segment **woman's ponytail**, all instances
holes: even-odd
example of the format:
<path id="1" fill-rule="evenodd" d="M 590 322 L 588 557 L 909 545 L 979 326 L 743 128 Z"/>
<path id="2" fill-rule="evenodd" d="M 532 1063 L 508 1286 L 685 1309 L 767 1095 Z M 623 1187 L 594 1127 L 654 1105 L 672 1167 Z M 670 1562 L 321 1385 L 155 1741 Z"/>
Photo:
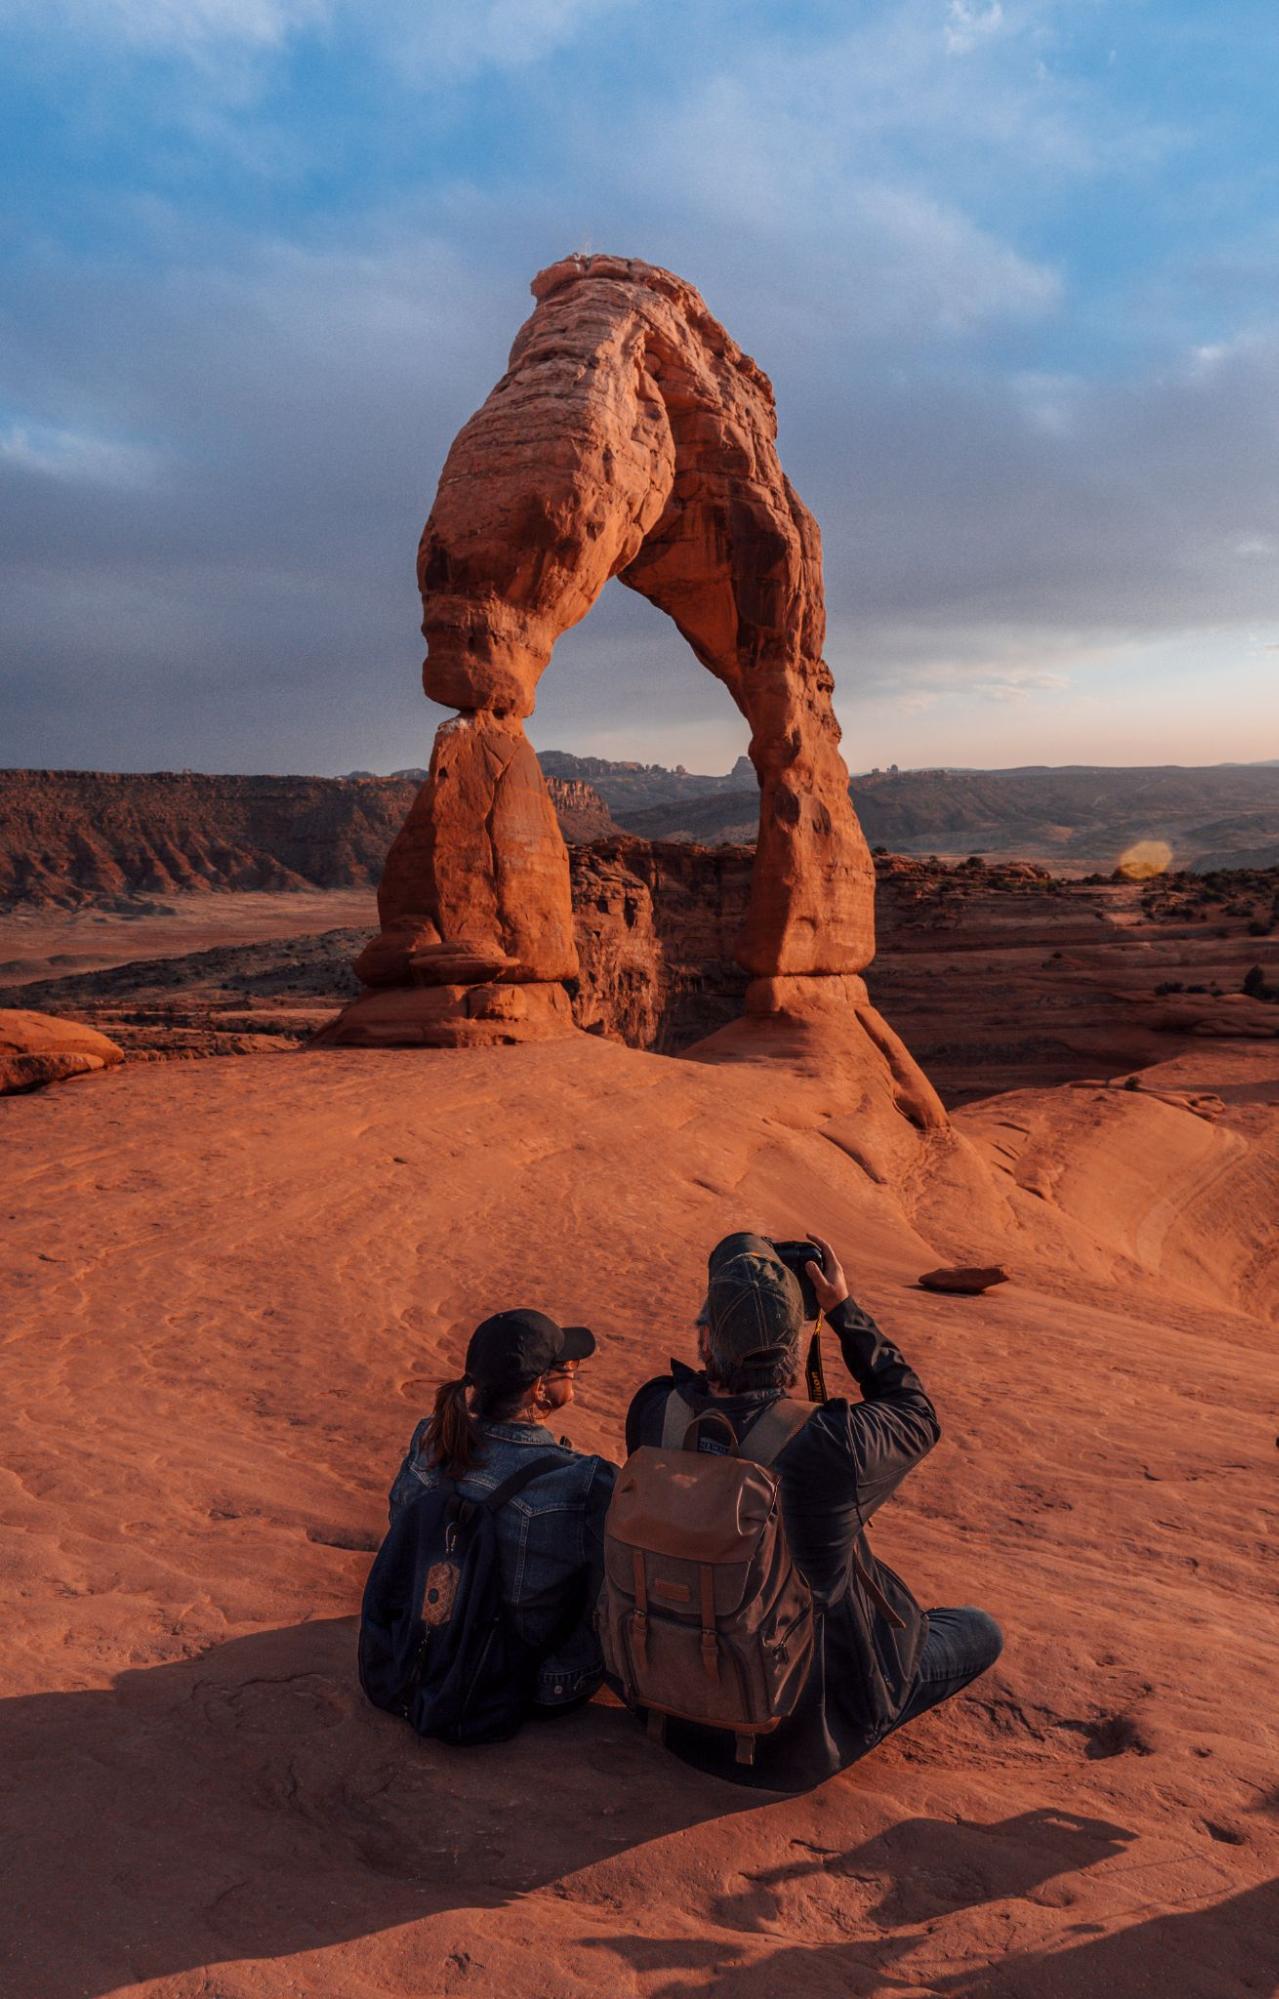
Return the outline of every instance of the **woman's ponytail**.
<path id="1" fill-rule="evenodd" d="M 458 1479 L 468 1470 L 477 1454 L 481 1439 L 479 1430 L 468 1404 L 469 1377 L 465 1376 L 442 1384 L 436 1394 L 433 1414 L 429 1422 L 424 1442 L 428 1458 L 446 1477 Z"/>

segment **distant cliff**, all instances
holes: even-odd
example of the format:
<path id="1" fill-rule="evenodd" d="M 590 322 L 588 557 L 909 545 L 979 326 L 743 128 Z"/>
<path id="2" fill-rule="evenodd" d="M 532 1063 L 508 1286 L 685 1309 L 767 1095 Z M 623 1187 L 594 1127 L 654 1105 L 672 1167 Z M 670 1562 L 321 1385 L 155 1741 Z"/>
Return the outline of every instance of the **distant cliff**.
<path id="1" fill-rule="evenodd" d="M 0 907 L 22 904 L 73 906 L 92 901 L 194 891 L 292 890 L 376 884 L 388 849 L 418 790 L 417 776 L 336 778 L 210 775 L 189 772 L 136 774 L 11 769 L 0 773 Z M 605 837 L 617 830 L 605 805 L 588 783 L 552 779 L 549 786 L 569 842 Z"/>
<path id="2" fill-rule="evenodd" d="M 424 773 L 411 769 L 386 778 L 357 772 L 343 778 L 215 776 L 190 772 L 138 774 L 0 770 L 0 908 L 26 903 L 64 906 L 186 891 L 330 888 L 377 884 L 387 849 L 409 809 Z M 1018 855 L 1077 872 L 1112 869 L 1126 846 L 1138 839 L 1166 839 L 1175 865 L 1199 871 L 1272 865 L 1279 857 L 1279 764 L 1199 768 L 1029 769 L 1018 771 L 869 773 L 852 779 L 853 800 L 870 844 L 900 853 Z M 759 795 L 745 759 L 720 778 L 544 751 L 541 760 L 565 837 L 574 846 L 632 835 L 657 846 L 684 841 L 715 848 L 754 844 Z"/>
<path id="3" fill-rule="evenodd" d="M 868 842 L 900 854 L 1027 856 L 1079 872 L 1093 869 L 1109 872 L 1129 845 L 1151 838 L 1168 842 L 1175 865 L 1200 870 L 1271 865 L 1279 854 L 1279 763 L 1198 767 L 1039 766 L 993 771 L 930 769 L 855 773 L 849 789 Z M 592 783 L 625 831 L 651 841 L 688 840 L 707 845 L 753 842 L 760 805 L 750 761 L 743 758 L 724 776 L 698 776 L 684 771 L 543 751 L 543 767 L 563 777 L 581 776 Z"/>

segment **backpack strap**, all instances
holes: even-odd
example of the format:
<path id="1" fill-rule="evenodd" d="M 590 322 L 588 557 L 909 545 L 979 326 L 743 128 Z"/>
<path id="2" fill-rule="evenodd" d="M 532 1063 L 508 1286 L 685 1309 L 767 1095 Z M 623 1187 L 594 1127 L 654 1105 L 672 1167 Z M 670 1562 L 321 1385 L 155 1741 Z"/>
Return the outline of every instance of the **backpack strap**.
<path id="1" fill-rule="evenodd" d="M 684 1434 L 692 1418 L 691 1406 L 678 1388 L 674 1388 L 667 1396 L 664 1408 L 660 1447 L 668 1451 L 679 1449 L 682 1445 Z"/>
<path id="2" fill-rule="evenodd" d="M 805 1424 L 818 1406 L 814 1403 L 781 1396 L 757 1417 L 741 1440 L 741 1454 L 762 1465 L 770 1465 Z"/>
<path id="3" fill-rule="evenodd" d="M 524 1487 L 535 1479 L 561 1466 L 562 1459 L 543 1455 L 516 1469 L 483 1500 L 475 1503 L 489 1514 L 496 1515 L 507 1502 L 518 1494 Z"/>

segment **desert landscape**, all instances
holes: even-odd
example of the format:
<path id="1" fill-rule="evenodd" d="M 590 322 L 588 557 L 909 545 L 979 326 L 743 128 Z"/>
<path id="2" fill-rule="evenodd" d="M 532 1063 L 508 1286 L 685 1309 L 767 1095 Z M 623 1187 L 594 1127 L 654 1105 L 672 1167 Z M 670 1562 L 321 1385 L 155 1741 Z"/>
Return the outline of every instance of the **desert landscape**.
<path id="1" fill-rule="evenodd" d="M 1279 985 L 1279 868 L 1167 873 L 1151 878 L 1055 876 L 1036 863 L 876 854 L 876 953 L 867 980 L 879 1009 L 899 1027 L 949 1105 L 1017 1086 L 1139 1071 L 1213 1040 L 1267 1041 L 1279 1034 L 1279 1010 L 1262 994 Z M 41 890 L 12 893 L 0 907 L 0 1005 L 72 1014 L 106 1032 L 135 1058 L 297 1050 L 360 988 L 351 966 L 378 923 L 373 886 L 392 836 L 388 826 L 346 861 L 342 886 L 246 891 L 209 856 L 229 850 L 226 827 L 206 815 L 196 888 L 157 881 L 154 840 L 114 839 L 83 814 L 68 781 L 57 833 L 66 851 L 94 842 L 94 886 L 80 881 L 47 843 Z M 564 783 L 549 780 L 569 854 L 574 931 L 580 964 L 570 987 L 577 1026 L 636 1047 L 675 1053 L 737 1016 L 748 980 L 733 954 L 748 897 L 755 847 L 647 840 L 621 831 L 583 780 L 563 803 Z M 28 773 L 0 773 L 0 802 L 23 791 Z M 146 796 L 157 780 L 118 780 L 117 793 Z M 267 875 L 280 863 L 255 843 L 249 863 Z M 405 812 L 420 788 L 402 780 L 394 786 Z"/>
<path id="2" fill-rule="evenodd" d="M 1063 1087 L 989 1098 L 926 1137 L 882 1107 L 872 1116 L 844 1077 L 660 1057 L 585 1036 L 505 1050 L 350 1051 L 138 1065 L 5 1101 L 6 1479 L 6 1988 L 42 1999 L 78 1994 L 588 1993 L 735 1993 L 1267 1993 L 1275 1962 L 1273 1343 L 1274 1059 L 1219 1041 L 1146 1077 L 1176 1097 L 1206 1089 L 1236 1100 L 1212 1121 L 1145 1093 Z M 394 1460 L 477 1313 L 492 1295 L 526 1297 L 596 1325 L 602 1349 L 571 1425 L 576 1444 L 616 1455 L 628 1388 L 687 1340 L 707 1245 L 743 1218 L 839 1240 L 861 1296 L 914 1359 L 942 1411 L 944 1442 L 880 1526 L 876 1543 L 927 1599 L 980 1599 L 1004 1624 L 1009 1646 L 990 1680 L 807 1799 L 756 1801 L 658 1756 L 620 1710 L 605 1704 L 491 1751 L 455 1752 L 420 1742 L 361 1702 L 353 1677 L 354 1615 Z M 1014 1280 L 983 1298 L 938 1299 L 913 1287 L 940 1260 L 1004 1260 Z"/>
<path id="3" fill-rule="evenodd" d="M 508 374 L 456 440 L 422 544 L 427 691 L 450 707 L 426 773 L 325 779 L 16 771 L 5 775 L 0 1046 L 16 1083 L 4 1100 L 6 1349 L 3 1986 L 18 1999 L 381 1999 L 408 1992 L 526 1999 L 965 1995 L 963 1999 L 1228 1999 L 1273 1992 L 1279 1956 L 1279 1791 L 1275 1779 L 1274 1334 L 1279 1315 L 1279 875 L 1262 837 L 1239 864 L 1059 872 L 988 837 L 984 853 L 869 852 L 832 713 L 817 527 L 779 468 L 771 387 L 684 281 L 642 262 L 590 255 L 542 271 Z M 477 1321 L 499 1301 L 528 1302 L 598 1334 L 571 1418 L 574 1444 L 616 1459 L 631 1388 L 691 1346 L 710 1245 L 736 1227 L 835 1241 L 859 1299 L 902 1346 L 938 1404 L 943 1442 L 875 1524 L 875 1544 L 928 1603 L 982 1603 L 1004 1627 L 1004 1657 L 964 1694 L 806 1795 L 748 1794 L 666 1756 L 610 1696 L 482 1750 L 424 1741 L 361 1699 L 354 1672 L 356 1614 L 398 1456 Z M 542 770 L 522 727 L 555 641 L 616 572 L 665 608 L 753 722 L 749 842 L 638 828 L 608 771 Z M 1058 844 L 1088 858 L 1172 831 L 1140 814 Z M 920 1288 L 927 1271 L 996 1264 L 1008 1280 L 975 1296 Z"/>

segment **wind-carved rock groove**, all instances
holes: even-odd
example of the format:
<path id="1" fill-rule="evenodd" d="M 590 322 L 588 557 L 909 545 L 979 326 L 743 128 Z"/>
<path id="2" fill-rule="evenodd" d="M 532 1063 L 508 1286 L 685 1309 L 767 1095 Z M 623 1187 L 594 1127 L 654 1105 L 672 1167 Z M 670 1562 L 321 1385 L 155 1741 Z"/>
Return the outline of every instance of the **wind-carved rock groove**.
<path id="1" fill-rule="evenodd" d="M 614 575 L 669 614 L 701 663 L 722 680 L 751 727 L 750 754 L 760 785 L 760 823 L 749 905 L 735 955 L 748 974 L 747 1021 L 817 1016 L 871 1024 L 868 1056 L 896 1038 L 869 1008 L 860 974 L 874 954 L 874 869 L 850 800 L 824 647 L 825 617 L 819 528 L 781 470 L 772 385 L 680 277 L 638 261 L 597 255 L 558 262 L 534 278 L 535 310 L 516 338 L 506 373 L 451 446 L 419 550 L 427 696 L 460 712 L 438 730 L 429 776 L 389 854 L 379 892 L 380 934 L 355 964 L 367 991 L 326 1037 L 340 1043 L 454 1045 L 542 1038 L 573 1030 L 564 981 L 577 973 L 567 853 L 524 725 L 557 638 L 584 617 Z M 921 1076 L 926 1122 L 942 1116 Z M 709 1058 L 747 1053 L 730 1040 Z"/>

